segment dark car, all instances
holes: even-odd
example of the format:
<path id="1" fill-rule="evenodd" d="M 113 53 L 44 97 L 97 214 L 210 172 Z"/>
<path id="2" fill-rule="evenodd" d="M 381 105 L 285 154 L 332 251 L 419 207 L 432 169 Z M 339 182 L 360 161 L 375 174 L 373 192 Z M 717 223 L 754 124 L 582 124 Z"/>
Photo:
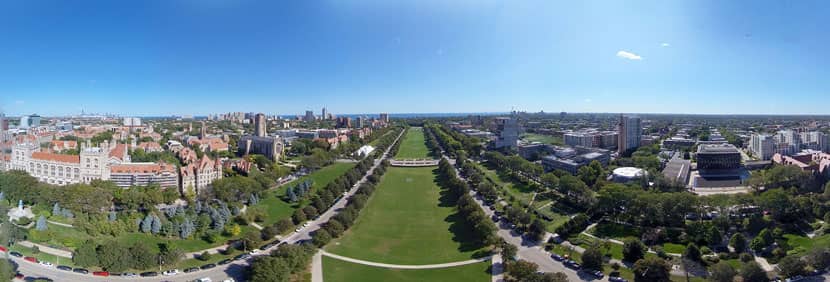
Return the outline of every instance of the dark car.
<path id="1" fill-rule="evenodd" d="M 9 253 L 9 254 L 15 257 L 23 257 L 23 255 L 21 253 L 14 251 L 10 252 Z"/>
<path id="2" fill-rule="evenodd" d="M 604 276 L 604 275 L 601 271 L 597 270 L 586 270 L 586 272 L 598 278 L 598 279 L 602 279 Z"/>
<path id="3" fill-rule="evenodd" d="M 87 274 L 90 272 L 86 269 L 80 268 L 76 268 L 72 270 L 73 272 L 83 274 Z"/>
<path id="4" fill-rule="evenodd" d="M 217 263 L 220 265 L 225 265 L 230 263 L 232 261 L 229 259 L 225 259 L 220 261 Z"/>
<path id="5" fill-rule="evenodd" d="M 215 268 L 216 266 L 216 264 L 210 263 L 211 264 L 207 264 L 200 267 L 200 269 L 204 270 L 207 269 Z"/>
<path id="6" fill-rule="evenodd" d="M 153 277 L 158 276 L 158 273 L 156 272 L 144 272 L 139 275 L 142 277 Z"/>
<path id="7" fill-rule="evenodd" d="M 567 261 L 563 262 L 564 265 L 575 270 L 576 270 L 580 269 L 581 265 L 575 261 L 571 260 L 565 260 Z"/>
<path id="8" fill-rule="evenodd" d="M 559 255 L 554 253 L 555 254 L 551 254 L 551 258 L 557 261 L 561 261 L 565 259 L 563 257 Z"/>
<path id="9" fill-rule="evenodd" d="M 251 255 L 246 253 L 238 255 L 235 257 L 234 256 L 234 260 L 242 260 L 246 259 L 251 258 Z"/>
<path id="10" fill-rule="evenodd" d="M 57 269 L 65 271 L 72 271 L 72 267 L 67 266 L 63 265 L 59 265 L 58 267 L 57 265 Z"/>
<path id="11" fill-rule="evenodd" d="M 192 268 L 188 268 L 184 270 L 185 273 L 189 273 L 194 272 L 199 270 L 199 268 L 195 267 L 190 267 Z"/>

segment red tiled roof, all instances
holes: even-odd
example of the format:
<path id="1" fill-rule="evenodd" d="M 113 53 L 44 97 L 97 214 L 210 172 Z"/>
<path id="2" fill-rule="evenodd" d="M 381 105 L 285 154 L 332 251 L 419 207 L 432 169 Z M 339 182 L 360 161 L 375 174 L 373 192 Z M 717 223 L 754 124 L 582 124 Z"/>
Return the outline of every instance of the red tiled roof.
<path id="1" fill-rule="evenodd" d="M 175 166 L 170 165 L 166 163 L 155 163 L 151 164 L 127 164 L 111 165 L 111 173 L 151 173 L 168 172 L 175 173 Z"/>
<path id="2" fill-rule="evenodd" d="M 114 157 L 122 161 L 127 151 L 127 145 L 125 144 L 117 144 L 114 149 L 110 151 L 109 155 L 110 157 Z"/>
<path id="3" fill-rule="evenodd" d="M 32 152 L 32 159 L 51 161 L 69 163 L 80 163 L 80 157 L 76 155 L 71 155 L 57 154 L 45 152 Z"/>

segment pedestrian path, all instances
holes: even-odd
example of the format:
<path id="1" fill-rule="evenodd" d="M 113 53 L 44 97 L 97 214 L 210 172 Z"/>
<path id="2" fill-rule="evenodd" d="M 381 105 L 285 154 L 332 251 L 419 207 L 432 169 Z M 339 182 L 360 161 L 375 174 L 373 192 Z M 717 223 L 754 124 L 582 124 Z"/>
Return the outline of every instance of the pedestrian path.
<path id="1" fill-rule="evenodd" d="M 21 241 L 16 243 L 25 247 L 30 248 L 37 246 L 39 251 L 49 254 L 66 258 L 72 258 L 72 252 L 64 250 L 58 249 L 43 245 L 35 243 L 28 241 Z"/>
<path id="2" fill-rule="evenodd" d="M 318 251 L 313 257 L 311 274 L 312 282 L 323 282 L 323 277 L 322 254 L 322 250 L 318 250 Z"/>
<path id="3" fill-rule="evenodd" d="M 492 256 L 483 257 L 481 258 L 455 262 L 438 264 L 422 265 L 402 265 L 381 263 L 362 260 L 347 257 L 329 253 L 323 250 L 320 250 L 320 254 L 330 257 L 349 262 L 354 263 L 377 267 L 380 267 L 394 269 L 430 269 L 454 267 L 483 262 L 490 260 Z"/>

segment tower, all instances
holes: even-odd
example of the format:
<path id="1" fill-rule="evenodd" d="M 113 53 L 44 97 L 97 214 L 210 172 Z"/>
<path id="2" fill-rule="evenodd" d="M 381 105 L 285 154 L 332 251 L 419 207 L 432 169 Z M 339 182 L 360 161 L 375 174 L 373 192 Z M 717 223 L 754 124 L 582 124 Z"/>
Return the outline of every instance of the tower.
<path id="1" fill-rule="evenodd" d="M 201 123 L 200 134 L 199 138 L 201 139 L 205 139 L 207 135 L 206 132 L 207 131 L 206 126 L 206 124 L 203 120 Z"/>
<path id="2" fill-rule="evenodd" d="M 325 106 L 322 109 L 321 114 L 321 118 L 322 120 L 326 120 L 328 119 L 327 110 Z"/>
<path id="3" fill-rule="evenodd" d="M 259 113 L 255 115 L 254 120 L 254 135 L 259 137 L 263 137 L 267 135 L 266 121 L 265 116 L 263 113 Z"/>

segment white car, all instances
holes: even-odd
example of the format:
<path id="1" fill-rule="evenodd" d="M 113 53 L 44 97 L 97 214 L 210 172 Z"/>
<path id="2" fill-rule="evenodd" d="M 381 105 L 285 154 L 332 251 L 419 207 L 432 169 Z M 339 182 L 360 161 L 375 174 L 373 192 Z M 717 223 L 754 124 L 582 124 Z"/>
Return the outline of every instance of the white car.
<path id="1" fill-rule="evenodd" d="M 261 251 L 258 249 L 254 249 L 248 253 L 251 255 L 254 255 L 259 253 Z"/>
<path id="2" fill-rule="evenodd" d="M 223 282 L 234 282 L 236 281 L 232 278 L 227 279 L 223 280 Z"/>
<path id="3" fill-rule="evenodd" d="M 305 222 L 303 225 L 304 228 L 310 226 L 311 224 L 310 220 L 309 222 Z"/>
<path id="4" fill-rule="evenodd" d="M 40 261 L 39 264 L 46 267 L 52 267 L 55 266 L 51 263 L 47 261 Z"/>
<path id="5" fill-rule="evenodd" d="M 199 282 L 212 282 L 212 280 L 208 277 L 203 277 L 205 278 L 200 278 L 195 281 Z"/>
<path id="6" fill-rule="evenodd" d="M 178 269 L 171 269 L 173 270 L 164 271 L 162 274 L 165 276 L 171 276 L 176 275 L 180 272 L 179 271 Z"/>
<path id="7" fill-rule="evenodd" d="M 302 229 L 302 227 L 299 227 L 295 229 L 295 232 L 300 232 Z"/>

